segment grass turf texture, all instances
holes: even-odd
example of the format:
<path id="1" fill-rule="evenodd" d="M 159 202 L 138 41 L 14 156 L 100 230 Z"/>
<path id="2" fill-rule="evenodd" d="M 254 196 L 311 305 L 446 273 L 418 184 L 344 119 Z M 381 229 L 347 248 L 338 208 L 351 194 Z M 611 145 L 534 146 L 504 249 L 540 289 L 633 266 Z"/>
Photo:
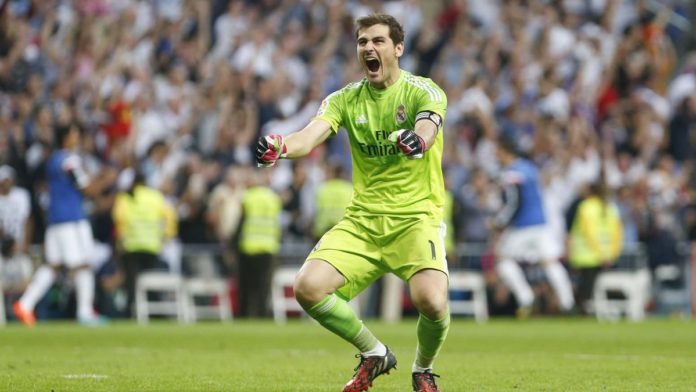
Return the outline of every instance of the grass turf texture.
<path id="1" fill-rule="evenodd" d="M 294 321 L 280 328 L 269 321 L 237 321 L 229 324 L 201 323 L 191 326 L 180 326 L 166 320 L 141 327 L 129 322 L 117 322 L 101 328 L 85 328 L 72 323 L 41 323 L 31 330 L 14 323 L 0 329 L 0 391 L 322 391 L 339 391 L 350 377 L 357 362 L 351 346 L 308 321 Z M 482 326 L 465 319 L 454 319 L 448 340 L 436 364 L 435 372 L 443 375 L 438 384 L 446 391 L 696 391 L 696 330 L 694 322 L 670 320 L 649 320 L 643 323 L 600 324 L 590 319 L 534 319 L 522 322 L 511 320 L 494 320 Z M 410 368 L 415 347 L 415 319 L 392 325 L 371 321 L 367 325 L 396 353 L 399 360 L 398 370 L 375 381 L 374 391 L 410 391 Z"/>

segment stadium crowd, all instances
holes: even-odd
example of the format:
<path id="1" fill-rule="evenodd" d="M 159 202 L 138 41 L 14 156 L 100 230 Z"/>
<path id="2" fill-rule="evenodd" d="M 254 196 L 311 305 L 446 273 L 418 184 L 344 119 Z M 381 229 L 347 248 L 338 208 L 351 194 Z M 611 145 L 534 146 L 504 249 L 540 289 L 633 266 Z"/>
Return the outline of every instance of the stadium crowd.
<path id="1" fill-rule="evenodd" d="M 29 238 L 17 238 L 21 254 L 30 243 L 42 244 L 48 202 L 44 169 L 55 142 L 55 127 L 76 124 L 81 131 L 80 153 L 94 176 L 105 168 L 119 173 L 112 186 L 88 201 L 88 210 L 96 240 L 105 246 L 105 260 L 113 253 L 114 225 L 111 211 L 117 192 L 128 189 L 136 171 L 143 174 L 146 186 L 160 190 L 176 209 L 178 237 L 165 246 L 170 268 L 180 271 L 180 244 L 218 243 L 230 247 L 238 229 L 244 190 L 258 175 L 252 150 L 259 135 L 294 132 L 315 115 L 324 96 L 361 77 L 354 46 L 354 18 L 378 11 L 392 14 L 405 25 L 407 54 L 401 60 L 402 68 L 434 79 L 448 94 L 443 168 L 453 200 L 452 227 L 456 243 L 488 242 L 491 234 L 487 221 L 502 205 L 495 183 L 500 169 L 495 152 L 498 136 L 511 136 L 542 172 L 548 217 L 562 245 L 570 224 L 572 205 L 600 178 L 605 179 L 622 216 L 624 243 L 645 243 L 651 266 L 677 262 L 677 242 L 696 240 L 696 49 L 688 19 L 689 1 L 672 1 L 661 7 L 642 0 L 443 0 L 439 1 L 307 0 L 72 0 L 0 0 L 0 159 L 2 180 L 11 179 L 30 196 Z M 314 241 L 315 196 L 329 168 L 338 165 L 350 171 L 348 140 L 342 132 L 301 162 L 282 161 L 272 172 L 269 186 L 282 197 L 284 242 Z M 6 290 L 19 295 L 31 276 L 31 268 L 16 267 L 5 272 Z M 222 273 L 235 273 L 234 256 L 228 256 Z"/>

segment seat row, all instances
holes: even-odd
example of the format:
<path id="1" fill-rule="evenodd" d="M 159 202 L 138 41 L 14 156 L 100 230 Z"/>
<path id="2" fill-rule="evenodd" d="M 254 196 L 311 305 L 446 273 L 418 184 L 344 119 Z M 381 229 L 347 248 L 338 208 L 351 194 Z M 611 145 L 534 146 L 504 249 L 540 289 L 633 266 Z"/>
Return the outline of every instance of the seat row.
<path id="1" fill-rule="evenodd" d="M 226 280 L 218 278 L 188 278 L 172 273 L 156 271 L 149 271 L 139 274 L 136 282 L 135 305 L 137 323 L 146 324 L 152 315 L 173 316 L 181 323 L 195 323 L 198 319 L 215 317 L 223 321 L 232 320 L 233 315 L 228 284 Z"/>

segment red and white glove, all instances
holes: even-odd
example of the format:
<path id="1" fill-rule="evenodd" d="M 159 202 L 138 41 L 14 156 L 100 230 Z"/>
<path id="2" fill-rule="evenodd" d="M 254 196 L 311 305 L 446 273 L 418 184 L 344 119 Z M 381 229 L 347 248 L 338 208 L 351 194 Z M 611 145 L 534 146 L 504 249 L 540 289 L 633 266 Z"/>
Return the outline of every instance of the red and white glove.
<path id="1" fill-rule="evenodd" d="M 277 160 L 284 157 L 287 152 L 287 148 L 284 143 L 282 135 L 272 134 L 258 139 L 256 152 L 255 154 L 258 167 L 269 167 L 274 166 Z"/>
<path id="2" fill-rule="evenodd" d="M 388 138 L 390 141 L 395 142 L 408 159 L 421 159 L 426 149 L 425 141 L 417 134 L 413 130 L 405 129 L 401 129 L 390 134 Z"/>

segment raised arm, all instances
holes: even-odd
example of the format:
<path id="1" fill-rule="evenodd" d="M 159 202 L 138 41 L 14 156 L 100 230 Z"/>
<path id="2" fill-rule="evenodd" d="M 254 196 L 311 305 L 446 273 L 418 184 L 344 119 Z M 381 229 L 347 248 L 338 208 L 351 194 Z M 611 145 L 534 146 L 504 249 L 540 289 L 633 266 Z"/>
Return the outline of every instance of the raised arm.
<path id="1" fill-rule="evenodd" d="M 257 165 L 265 167 L 273 166 L 278 159 L 284 158 L 293 159 L 303 157 L 307 155 L 318 145 L 325 141 L 331 133 L 331 126 L 327 121 L 320 119 L 315 119 L 301 130 L 284 137 L 280 135 L 274 134 L 259 138 L 257 145 L 256 154 Z"/>
<path id="2" fill-rule="evenodd" d="M 401 129 L 390 134 L 389 139 L 395 143 L 409 159 L 418 159 L 422 158 L 424 153 L 434 144 L 438 132 L 442 124 L 442 119 L 440 115 L 427 109 L 418 113 L 416 117 L 416 121 L 413 130 L 407 129 Z"/>
<path id="3" fill-rule="evenodd" d="M 113 184 L 118 176 L 118 172 L 113 168 L 105 166 L 98 175 L 90 176 L 84 168 L 81 159 L 78 155 L 72 155 L 63 161 L 62 168 L 68 175 L 71 180 L 84 196 L 89 197 L 93 197 L 97 195 L 105 189 Z"/>
<path id="4" fill-rule="evenodd" d="M 427 113 L 428 116 L 437 116 L 437 120 L 424 121 L 418 121 L 415 123 L 414 130 L 417 135 L 421 137 L 425 144 L 426 150 L 430 149 L 435 142 L 441 122 L 440 116 L 428 111 Z M 436 121 L 440 123 L 440 124 L 436 124 Z"/>

